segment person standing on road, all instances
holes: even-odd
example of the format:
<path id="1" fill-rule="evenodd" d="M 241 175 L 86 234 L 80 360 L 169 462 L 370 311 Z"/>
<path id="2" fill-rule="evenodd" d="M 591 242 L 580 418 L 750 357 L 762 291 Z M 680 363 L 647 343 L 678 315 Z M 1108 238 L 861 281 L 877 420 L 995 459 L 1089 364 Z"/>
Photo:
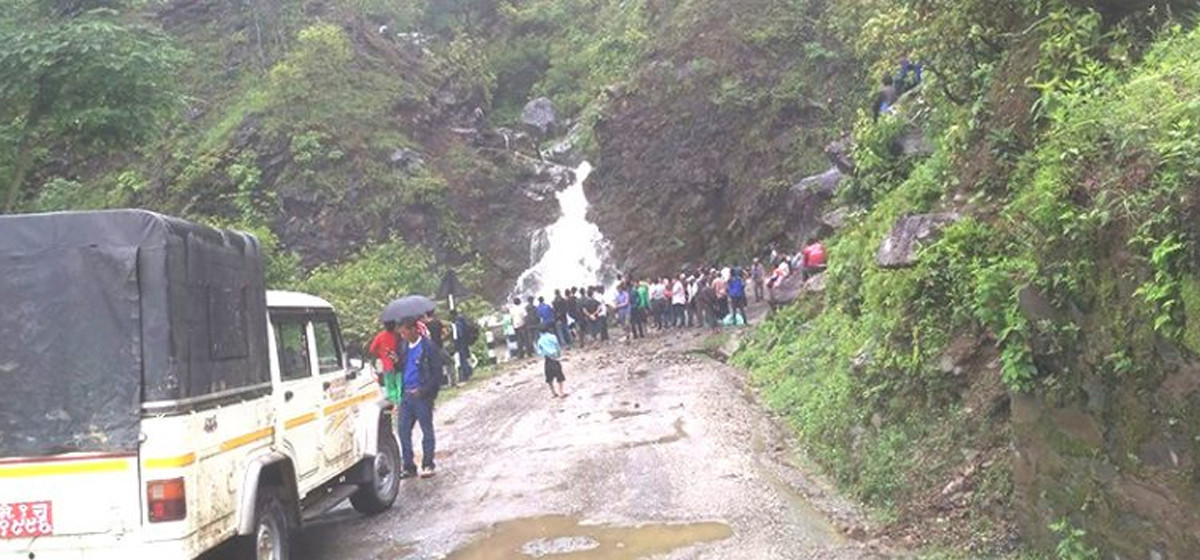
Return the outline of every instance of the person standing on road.
<path id="1" fill-rule="evenodd" d="M 379 370 L 376 374 L 376 382 L 384 386 L 388 375 L 394 373 L 397 343 L 396 323 L 392 321 L 383 322 L 383 330 L 377 333 L 369 347 L 368 353 L 378 359 L 380 366 Z M 393 401 L 398 403 L 399 397 L 398 393 Z"/>
<path id="2" fill-rule="evenodd" d="M 509 308 L 509 314 L 512 319 L 512 323 L 515 334 L 517 348 L 516 351 L 516 358 L 521 359 L 527 357 L 525 340 L 526 334 L 525 326 L 527 318 L 525 306 L 522 305 L 520 298 L 514 298 L 512 305 Z"/>
<path id="3" fill-rule="evenodd" d="M 526 298 L 525 314 L 526 318 L 525 327 L 525 345 L 524 352 L 525 356 L 536 356 L 535 347 L 536 341 L 540 333 L 540 320 L 538 314 L 536 300 L 532 297 Z"/>
<path id="4" fill-rule="evenodd" d="M 439 391 L 443 364 L 440 355 L 429 340 L 421 336 L 414 317 L 401 322 L 399 328 L 400 342 L 396 361 L 400 374 L 402 397 L 400 404 L 399 438 L 401 445 L 403 464 L 402 477 L 411 477 L 417 473 L 412 444 L 412 432 L 414 425 L 419 424 L 422 432 L 422 464 L 420 475 L 423 479 L 435 475 L 436 440 L 433 424 L 433 406 Z"/>
<path id="5" fill-rule="evenodd" d="M 623 339 L 626 343 L 630 341 L 630 319 L 631 301 L 628 286 L 623 282 L 618 285 L 614 298 L 613 304 L 616 320 L 622 331 L 623 335 Z"/>
<path id="6" fill-rule="evenodd" d="M 550 388 L 553 398 L 561 398 L 566 396 L 564 385 L 565 379 L 561 363 L 561 348 L 553 331 L 553 327 L 547 325 L 543 327 L 537 343 L 537 353 L 544 358 L 545 374 L 545 379 Z M 555 383 L 559 384 L 556 391 Z"/>
<path id="7" fill-rule="evenodd" d="M 632 291 L 632 296 L 634 303 L 632 315 L 632 325 L 633 335 L 635 339 L 645 337 L 650 308 L 649 286 L 646 280 L 641 280 L 634 285 L 636 286 Z"/>
<path id="8" fill-rule="evenodd" d="M 579 298 L 576 293 L 576 289 L 572 287 L 567 289 L 565 293 L 568 336 L 575 347 L 583 348 L 585 342 L 579 329 Z"/>
<path id="9" fill-rule="evenodd" d="M 567 300 L 563 297 L 561 289 L 554 290 L 554 298 L 552 302 L 552 306 L 555 316 L 556 330 L 560 344 L 563 348 L 570 346 L 572 342 L 569 333 L 569 326 L 567 316 Z"/>
<path id="10" fill-rule="evenodd" d="M 675 280 L 671 290 L 672 316 L 673 325 L 677 328 L 681 328 L 686 326 L 686 308 L 688 297 L 684 276 L 681 274 L 677 280 Z"/>
<path id="11" fill-rule="evenodd" d="M 518 346 L 516 334 L 516 331 L 513 325 L 513 319 L 510 311 L 501 315 L 501 329 L 505 339 L 506 361 L 514 359 L 517 357 Z"/>
<path id="12" fill-rule="evenodd" d="M 447 327 L 436 316 L 435 311 L 431 311 L 425 315 L 424 323 L 428 333 L 428 337 L 443 359 L 446 383 L 452 386 L 457 386 L 458 382 L 462 379 L 458 374 L 453 366 L 453 361 L 447 351 L 445 343 Z"/>
<path id="13" fill-rule="evenodd" d="M 728 276 L 725 271 L 716 272 L 712 285 L 714 296 L 714 301 L 718 323 L 721 321 L 729 314 L 728 295 L 727 289 L 728 285 Z"/>
<path id="14" fill-rule="evenodd" d="M 756 302 L 761 302 L 763 298 L 765 277 L 765 270 L 760 258 L 755 258 L 751 270 L 751 281 L 753 285 L 753 289 Z"/>
<path id="15" fill-rule="evenodd" d="M 473 368 L 470 362 L 470 347 L 478 336 L 478 329 L 463 315 L 455 310 L 453 319 L 454 331 L 454 343 L 459 362 L 459 381 L 464 382 L 468 381 L 473 373 Z"/>
<path id="16" fill-rule="evenodd" d="M 741 319 L 741 324 L 749 324 L 746 314 L 747 300 L 745 286 L 746 288 L 742 270 L 739 268 L 732 271 L 731 277 L 727 287 L 731 310 L 731 315 L 735 325 L 740 314 Z"/>
<path id="17" fill-rule="evenodd" d="M 541 327 L 547 325 L 554 325 L 555 321 L 555 316 L 554 311 L 551 305 L 547 304 L 544 297 L 539 297 L 536 310 L 540 325 L 538 330 L 541 331 Z"/>
<path id="18" fill-rule="evenodd" d="M 609 338 L 608 327 L 609 329 L 609 304 L 607 300 L 603 286 L 595 286 L 595 297 L 598 303 L 598 310 L 596 314 L 596 324 L 599 335 L 600 342 L 608 342 Z"/>
<path id="19" fill-rule="evenodd" d="M 650 293 L 651 307 L 655 324 L 655 329 L 660 331 L 665 328 L 665 315 L 669 305 L 666 298 L 666 292 L 667 288 L 662 279 L 657 279 L 649 287 Z"/>

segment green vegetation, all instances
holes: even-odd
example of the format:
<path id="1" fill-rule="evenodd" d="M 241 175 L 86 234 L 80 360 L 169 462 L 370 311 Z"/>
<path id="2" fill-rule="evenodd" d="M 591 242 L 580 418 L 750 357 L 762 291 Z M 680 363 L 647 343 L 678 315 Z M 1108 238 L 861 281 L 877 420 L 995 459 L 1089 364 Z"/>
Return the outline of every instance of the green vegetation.
<path id="1" fill-rule="evenodd" d="M 849 31 L 861 25 L 864 33 L 846 39 L 874 72 L 888 71 L 900 54 L 915 53 L 934 62 L 925 84 L 876 124 L 861 116 L 855 128 L 857 174 L 837 199 L 857 217 L 828 242 L 832 259 L 823 303 L 783 311 L 760 329 L 735 361 L 751 369 L 773 407 L 786 411 L 813 457 L 858 496 L 882 509 L 885 518 L 903 521 L 907 502 L 952 477 L 962 462 L 934 458 L 953 457 L 960 446 L 1008 445 L 978 412 L 963 409 L 974 395 L 998 383 L 1009 392 L 1071 402 L 1083 381 L 1093 379 L 1109 387 L 1155 387 L 1165 369 L 1159 349 L 1165 344 L 1196 348 L 1196 206 L 1193 192 L 1200 167 L 1196 49 L 1200 48 L 1200 31 L 1153 10 L 1116 18 L 1061 2 L 937 3 L 936 12 L 921 13 L 930 3 L 846 2 L 832 9 L 831 26 Z M 898 217 L 934 211 L 954 211 L 963 216 L 920 250 L 918 264 L 905 270 L 881 270 L 874 263 L 876 249 Z M 1057 524 L 1059 558 L 1091 558 L 1097 552 L 1082 545 L 1083 529 Z M 894 149 L 897 139 L 915 128 L 937 143 L 932 156 L 903 156 Z M 1048 439 L 1065 455 L 1088 460 L 1106 452 L 1051 433 Z M 1109 446 L 1139 445 L 1154 429 L 1110 440 Z M 966 357 L 979 377 L 963 377 L 953 366 Z M 1121 422 L 1160 422 L 1136 413 Z M 963 357 L 958 347 L 992 345 Z M 1105 521 L 1093 516 L 1086 522 L 1099 529 Z M 1010 490 L 999 488 L 999 499 L 1011 500 Z"/>
<path id="2" fill-rule="evenodd" d="M 154 137 L 182 104 L 174 75 L 186 56 L 165 37 L 140 19 L 129 2 L 88 1 L 66 2 L 7 0 L 0 4 L 0 119 L 0 192 L 4 192 L 0 211 L 14 211 L 31 172 L 54 156 L 55 149 L 67 148 L 78 161 L 83 154 L 109 155 L 134 148 Z M 79 190 L 61 182 L 69 179 L 53 178 L 47 190 Z"/>
<path id="3" fill-rule="evenodd" d="M 413 293 L 432 293 L 436 286 L 437 277 L 432 274 L 432 258 L 425 252 L 397 240 L 369 248 L 356 254 L 343 263 L 332 265 L 323 265 L 314 270 L 308 278 L 298 283 L 297 288 L 305 292 L 324 295 L 339 311 L 344 334 L 348 341 L 361 345 L 369 341 L 379 327 L 379 312 L 396 297 Z"/>

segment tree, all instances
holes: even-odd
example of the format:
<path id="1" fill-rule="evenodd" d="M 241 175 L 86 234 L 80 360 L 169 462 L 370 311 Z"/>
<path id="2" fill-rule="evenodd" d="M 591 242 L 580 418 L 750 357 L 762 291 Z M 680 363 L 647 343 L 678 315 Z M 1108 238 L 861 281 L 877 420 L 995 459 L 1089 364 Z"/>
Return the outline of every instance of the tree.
<path id="1" fill-rule="evenodd" d="M 89 2 L 57 0 L 45 3 L 42 17 L 27 17 L 16 26 L 11 19 L 8 26 L 0 25 L 0 140 L 8 144 L 0 153 L 9 155 L 9 161 L 0 161 L 0 192 L 4 192 L 3 212 L 13 212 L 39 152 L 60 146 L 78 154 L 133 148 L 153 137 L 182 104 L 174 78 L 186 55 L 158 31 L 109 7 L 87 9 Z M 101 1 L 90 2 L 94 6 L 114 3 Z"/>

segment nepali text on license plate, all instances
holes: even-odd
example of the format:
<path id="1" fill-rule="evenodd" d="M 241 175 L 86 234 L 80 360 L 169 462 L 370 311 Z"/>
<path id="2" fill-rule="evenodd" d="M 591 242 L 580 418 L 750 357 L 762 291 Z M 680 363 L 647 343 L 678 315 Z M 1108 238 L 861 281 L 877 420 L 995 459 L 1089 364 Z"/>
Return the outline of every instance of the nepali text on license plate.
<path id="1" fill-rule="evenodd" d="M 53 534 L 52 504 L 48 500 L 38 502 L 0 503 L 0 539 L 7 539 L 44 536 Z"/>

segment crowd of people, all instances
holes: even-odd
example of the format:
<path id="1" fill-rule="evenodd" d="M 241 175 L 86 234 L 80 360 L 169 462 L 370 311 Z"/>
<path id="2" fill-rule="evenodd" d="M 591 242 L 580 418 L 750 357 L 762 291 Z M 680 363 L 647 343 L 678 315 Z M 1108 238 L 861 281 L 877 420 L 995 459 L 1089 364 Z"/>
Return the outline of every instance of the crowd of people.
<path id="1" fill-rule="evenodd" d="M 565 350 L 610 342 L 610 330 L 619 330 L 621 342 L 629 343 L 646 337 L 648 333 L 691 328 L 716 329 L 750 324 L 747 309 L 751 295 L 760 303 L 782 281 L 795 273 L 806 277 L 825 268 L 825 249 L 819 240 L 809 240 L 796 255 L 782 255 L 772 249 L 769 262 L 771 270 L 758 257 L 748 266 L 691 269 L 674 276 L 648 277 L 619 277 L 615 286 L 606 290 L 603 286 L 577 287 L 554 290 L 552 297 L 514 298 L 500 318 L 509 359 L 522 359 L 535 356 L 543 358 L 545 379 L 554 398 L 566 397 L 562 358 Z M 458 312 L 452 312 L 452 321 L 444 324 L 432 310 L 423 316 L 387 323 L 370 344 L 369 353 L 380 361 L 380 382 L 388 399 L 398 407 L 397 429 L 402 451 L 402 476 L 434 476 L 436 445 L 433 424 L 433 404 L 442 386 L 468 381 L 473 372 L 470 348 L 479 337 L 479 327 Z M 411 433 L 417 424 L 422 432 L 422 469 L 416 470 Z"/>

